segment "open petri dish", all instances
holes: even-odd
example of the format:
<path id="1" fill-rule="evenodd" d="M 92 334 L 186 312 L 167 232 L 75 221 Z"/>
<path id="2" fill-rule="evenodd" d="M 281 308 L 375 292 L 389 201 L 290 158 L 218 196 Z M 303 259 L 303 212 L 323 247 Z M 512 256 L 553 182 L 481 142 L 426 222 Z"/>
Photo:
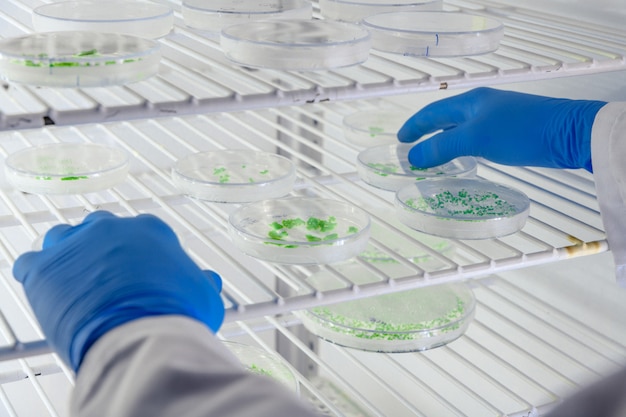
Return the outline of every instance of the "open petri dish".
<path id="1" fill-rule="evenodd" d="M 465 283 L 456 283 L 432 286 L 329 305 L 296 312 L 305 328 L 322 339 L 338 345 L 368 351 L 390 353 L 396 353 L 422 351 L 438 347 L 449 343 L 463 335 L 473 320 L 476 302 L 472 291 Z M 327 271 L 321 271 L 309 277 L 307 283 L 316 289 L 321 291 L 333 289 L 333 279 Z M 358 280 L 356 275 L 348 278 Z"/>
<path id="2" fill-rule="evenodd" d="M 401 144 L 378 146 L 366 149 L 360 152 L 357 157 L 357 171 L 361 179 L 368 184 L 385 190 L 396 191 L 409 184 L 422 180 L 435 178 L 458 177 L 469 177 L 474 176 L 477 170 L 477 163 L 474 157 L 460 157 L 441 165 L 429 168 L 418 168 L 411 165 L 408 160 L 408 153 L 414 144 L 402 143 Z"/>
<path id="3" fill-rule="evenodd" d="M 410 56 L 427 57 L 448 57 L 476 55 L 496 51 L 504 34 L 504 27 L 502 23 L 495 19 L 482 16 L 456 12 L 409 12 L 383 13 L 366 17 L 362 23 L 372 33 L 372 49 L 380 51 Z"/>
<path id="4" fill-rule="evenodd" d="M 259 0 L 246 1 L 220 0 L 182 0 L 182 13 L 185 24 L 190 27 L 201 30 L 218 32 L 224 27 L 235 24 L 244 23 L 256 20 L 287 19 L 312 19 L 312 4 L 310 0 L 278 0 L 270 2 Z"/>
<path id="5" fill-rule="evenodd" d="M 375 110 L 366 110 L 353 113 L 344 117 L 342 123 L 344 136 L 347 141 L 355 145 L 363 147 L 369 147 L 387 144 L 393 144 L 398 142 L 397 136 L 397 132 L 411 115 L 413 113 L 407 113 L 394 109 L 377 109 Z"/>
<path id="6" fill-rule="evenodd" d="M 381 0 L 319 0 L 320 11 L 323 16 L 328 19 L 358 23 L 367 16 L 387 12 L 420 11 L 433 11 L 442 10 L 442 0 L 393 0 L 389 1 Z"/>
<path id="7" fill-rule="evenodd" d="M 529 214 L 530 201 L 524 193 L 504 185 L 480 179 L 460 178 L 450 178 L 448 179 L 433 179 L 420 181 L 402 188 L 396 193 L 396 210 L 399 220 L 411 228 L 426 233 L 449 238 L 468 239 L 481 239 L 505 236 L 519 231 L 524 225 Z"/>
<path id="8" fill-rule="evenodd" d="M 36 194 L 81 194 L 110 188 L 126 179 L 129 167 L 129 159 L 127 154 L 119 149 L 93 144 L 67 143 L 57 143 L 27 148 L 9 155 L 5 162 L 5 170 L 7 181 L 20 191 Z"/>
<path id="9" fill-rule="evenodd" d="M 229 231 L 232 241 L 245 253 L 253 257 L 276 263 L 291 264 L 324 264 L 344 261 L 357 255 L 366 248 L 370 232 L 370 216 L 363 210 L 345 202 L 319 198 L 285 198 L 287 199 L 266 200 L 245 205 L 232 212 L 229 218 Z"/>
<path id="10" fill-rule="evenodd" d="M 291 192 L 296 179 L 296 170 L 294 164 L 286 158 L 275 154 L 248 150 L 223 150 L 195 153 L 177 161 L 172 170 L 172 178 L 177 187 L 186 194 L 196 198 L 214 202 L 237 203 L 249 202 L 282 197 Z"/>
<path id="11" fill-rule="evenodd" d="M 74 31 L 92 31 L 112 33 L 119 33 L 151 39 L 163 37 L 172 30 L 174 19 L 173 10 L 168 6 L 150 1 L 144 0 L 125 1 L 121 0 L 72 0 L 45 4 L 34 9 L 32 18 L 34 29 L 39 32 Z"/>
<path id="12" fill-rule="evenodd" d="M 322 20 L 294 20 L 256 21 L 227 27 L 221 30 L 220 43 L 225 56 L 235 64 L 251 67 L 302 71 L 331 69 L 360 64 L 368 59 L 370 47 L 370 33 L 364 28 L 355 24 Z"/>
<path id="13" fill-rule="evenodd" d="M 40 86 L 59 87 L 97 87 L 126 84 L 143 80 L 155 74 L 158 70 L 161 55 L 158 43 L 152 40 L 121 34 L 90 32 L 48 32 L 0 40 L 0 78 L 6 81 Z"/>
<path id="14" fill-rule="evenodd" d="M 246 369 L 250 372 L 268 377 L 282 384 L 294 392 L 299 393 L 299 383 L 292 371 L 277 354 L 272 353 L 260 348 L 232 341 L 221 341 L 239 360 Z"/>

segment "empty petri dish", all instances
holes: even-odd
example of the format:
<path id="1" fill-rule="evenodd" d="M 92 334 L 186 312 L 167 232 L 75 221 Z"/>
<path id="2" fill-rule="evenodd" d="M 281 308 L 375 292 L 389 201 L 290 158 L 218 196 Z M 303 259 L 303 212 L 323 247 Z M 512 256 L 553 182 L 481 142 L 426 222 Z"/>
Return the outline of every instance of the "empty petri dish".
<path id="1" fill-rule="evenodd" d="M 271 262 L 287 264 L 321 264 L 339 262 L 354 257 L 366 248 L 370 231 L 370 217 L 364 210 L 344 202 L 319 198 L 285 198 L 287 199 L 266 200 L 245 205 L 232 212 L 229 218 L 229 232 L 232 240 L 245 254 Z"/>
<path id="2" fill-rule="evenodd" d="M 185 24 L 190 27 L 202 30 L 218 32 L 224 27 L 235 24 L 248 22 L 256 20 L 287 19 L 312 19 L 312 5 L 310 0 L 277 0 L 270 2 L 262 0 L 235 1 L 231 0 L 212 0 L 208 2 L 204 0 L 182 0 L 182 13 Z"/>
<path id="3" fill-rule="evenodd" d="M 250 372 L 268 377 L 282 384 L 294 392 L 299 393 L 299 384 L 293 372 L 277 354 L 272 353 L 260 348 L 232 341 L 223 341 L 222 343 L 235 355 L 246 369 Z"/>
<path id="4" fill-rule="evenodd" d="M 296 179 L 296 170 L 294 164 L 286 158 L 275 154 L 248 150 L 223 150 L 195 153 L 177 161 L 172 170 L 172 178 L 177 187 L 186 194 L 201 199 L 215 202 L 240 203 L 282 197 L 291 192 Z"/>
<path id="5" fill-rule="evenodd" d="M 456 12 L 389 12 L 366 17 L 363 21 L 363 25 L 370 30 L 372 37 L 372 49 L 380 51 L 410 56 L 433 57 L 447 57 L 476 55 L 491 52 L 497 49 L 504 34 L 504 27 L 502 23 L 495 19 L 482 16 Z"/>
<path id="6" fill-rule="evenodd" d="M 363 147 L 369 147 L 387 144 L 393 144 L 398 142 L 397 136 L 397 132 L 411 115 L 413 113 L 408 113 L 395 109 L 377 109 L 375 110 L 366 110 L 353 113 L 344 117 L 342 123 L 344 136 L 347 141 L 355 145 Z"/>
<path id="7" fill-rule="evenodd" d="M 124 84 L 143 80 L 157 73 L 160 60 L 159 44 L 152 40 L 122 34 L 66 31 L 67 32 L 48 32 L 0 40 L 0 78 L 7 81 L 39 86 L 62 87 L 97 87 Z"/>
<path id="8" fill-rule="evenodd" d="M 442 0 L 393 0 L 389 1 L 381 0 L 319 0 L 320 12 L 325 18 L 342 21 L 353 22 L 359 22 L 366 17 L 375 14 L 387 12 L 418 11 L 433 11 L 442 10 Z"/>
<path id="9" fill-rule="evenodd" d="M 55 143 L 27 148 L 14 153 L 8 156 L 5 162 L 5 170 L 7 181 L 20 191 L 36 194 L 78 194 L 102 190 L 112 187 L 126 179 L 129 167 L 129 159 L 127 153 L 119 149 L 95 144 L 67 143 Z"/>
<path id="10" fill-rule="evenodd" d="M 112 33 L 119 33 L 146 38 L 159 38 L 168 34 L 172 30 L 174 19 L 173 10 L 168 6 L 144 0 L 125 1 L 121 0 L 72 0 L 45 4 L 34 9 L 32 18 L 34 29 L 39 32 L 74 31 L 92 31 Z"/>
<path id="11" fill-rule="evenodd" d="M 408 153 L 414 144 L 404 143 L 400 144 L 371 147 L 360 152 L 357 157 L 357 171 L 361 179 L 368 184 L 385 190 L 396 191 L 406 185 L 422 180 L 434 178 L 457 177 L 467 177 L 474 176 L 477 170 L 477 163 L 474 157 L 460 157 L 441 165 L 429 168 L 418 168 L 411 165 L 408 160 Z"/>
<path id="12" fill-rule="evenodd" d="M 517 232 L 523 227 L 529 214 L 530 202 L 525 194 L 508 186 L 480 179 L 462 178 L 450 178 L 448 179 L 431 179 L 417 182 L 402 188 L 396 193 L 395 203 L 399 220 L 411 228 L 422 232 L 444 237 L 463 239 L 480 239 L 500 237 Z"/>
<path id="13" fill-rule="evenodd" d="M 231 61 L 242 66 L 288 70 L 320 70 L 344 67 L 358 64 L 367 60 L 370 48 L 370 33 L 364 28 L 355 24 L 322 20 L 274 20 L 270 21 L 256 21 L 227 27 L 221 30 L 220 43 L 224 54 Z"/>

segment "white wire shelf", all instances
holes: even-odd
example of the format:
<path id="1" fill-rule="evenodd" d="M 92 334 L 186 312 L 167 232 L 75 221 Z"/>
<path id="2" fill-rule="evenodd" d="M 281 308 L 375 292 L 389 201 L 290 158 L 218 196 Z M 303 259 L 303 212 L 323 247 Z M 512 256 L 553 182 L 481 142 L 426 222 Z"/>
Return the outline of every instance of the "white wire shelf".
<path id="1" fill-rule="evenodd" d="M 160 40 L 163 56 L 159 74 L 149 80 L 120 87 L 73 89 L 62 89 L 6 84 L 0 90 L 0 129 L 32 128 L 50 124 L 65 125 L 241 110 L 412 93 L 422 91 L 470 87 L 621 70 L 626 68 L 626 32 L 622 26 L 614 28 L 554 14 L 539 13 L 522 7 L 511 7 L 508 2 L 455 0 L 444 3 L 447 10 L 459 10 L 494 16 L 505 23 L 505 38 L 497 52 L 481 56 L 447 59 L 402 57 L 373 51 L 368 61 L 361 65 L 332 71 L 310 72 L 291 72 L 249 69 L 230 64 L 223 55 L 216 37 L 187 28 L 182 21 L 179 2 L 170 2 L 176 11 L 176 27 L 171 34 Z M 32 32 L 31 10 L 42 2 L 21 0 L 0 0 L 0 37 L 17 36 Z"/>

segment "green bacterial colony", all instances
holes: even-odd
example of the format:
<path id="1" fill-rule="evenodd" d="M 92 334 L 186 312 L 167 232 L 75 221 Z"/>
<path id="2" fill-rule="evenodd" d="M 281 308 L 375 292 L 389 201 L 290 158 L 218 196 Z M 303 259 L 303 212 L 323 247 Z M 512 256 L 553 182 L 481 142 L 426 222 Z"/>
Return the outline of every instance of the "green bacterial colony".
<path id="1" fill-rule="evenodd" d="M 375 170 L 374 173 L 380 176 L 385 177 L 391 174 L 397 173 L 400 168 L 398 165 L 391 163 L 368 163 L 367 166 Z M 412 171 L 423 172 L 429 170 L 428 168 L 419 168 L 411 165 L 410 170 Z M 445 172 L 439 171 L 433 174 L 437 175 L 444 175 Z M 421 180 L 426 179 L 423 177 L 419 177 L 415 180 Z"/>
<path id="2" fill-rule="evenodd" d="M 424 336 L 418 332 L 431 331 L 438 329 L 440 333 L 445 333 L 456 330 L 461 326 L 457 321 L 465 315 L 465 302 L 458 297 L 456 299 L 456 307 L 450 311 L 444 316 L 431 320 L 415 323 L 389 323 L 373 318 L 368 321 L 357 320 L 334 313 L 331 308 L 325 307 L 318 307 L 311 310 L 315 317 L 320 323 L 336 332 L 363 339 L 374 340 L 386 340 L 391 341 L 421 339 Z M 455 323 L 449 327 L 441 328 L 451 323 Z"/>
<path id="3" fill-rule="evenodd" d="M 326 220 L 314 217 L 309 217 L 306 221 L 301 218 L 285 219 L 280 222 L 274 222 L 269 225 L 271 229 L 268 233 L 268 237 L 276 241 L 285 241 L 289 236 L 289 230 L 297 228 L 305 227 L 307 231 L 312 232 L 306 234 L 305 237 L 308 242 L 319 242 L 335 240 L 339 238 L 338 233 L 332 232 L 337 226 L 336 218 L 330 215 Z M 283 243 L 266 242 L 266 244 L 271 244 L 287 248 L 296 248 L 298 245 Z M 353 234 L 358 232 L 358 228 L 354 226 L 348 226 L 347 234 Z"/>
<path id="4" fill-rule="evenodd" d="M 20 64 L 29 67 L 88 67 L 101 65 L 99 63 L 67 61 L 63 62 L 40 62 L 30 59 L 19 60 L 15 59 L 11 63 Z M 72 55 L 77 58 L 92 57 L 97 57 L 101 56 L 96 49 L 92 49 Z M 142 59 L 124 59 L 121 63 L 129 63 L 137 61 Z M 118 62 L 114 60 L 104 61 L 104 65 L 114 65 Z M 39 59 L 46 59 L 48 56 L 45 52 L 38 55 Z"/>
<path id="5" fill-rule="evenodd" d="M 492 192 L 476 193 L 470 193 L 466 190 L 462 189 L 455 193 L 450 191 L 446 191 L 436 194 L 432 197 L 421 197 L 414 199 L 406 199 L 405 204 L 410 207 L 417 210 L 435 213 L 439 215 L 458 216 L 489 217 L 507 217 L 517 213 L 516 207 L 506 201 L 501 199 L 498 195 Z"/>
<path id="6" fill-rule="evenodd" d="M 385 132 L 384 128 L 379 127 L 375 126 L 371 126 L 368 130 L 369 130 L 370 137 L 376 137 L 376 135 L 380 134 Z"/>
<path id="7" fill-rule="evenodd" d="M 226 168 L 227 167 L 218 167 L 213 169 L 213 175 L 219 178 L 218 179 L 219 183 L 227 183 L 231 181 L 231 176 Z M 269 170 L 265 169 L 259 172 L 260 175 L 265 175 L 269 174 Z M 254 178 L 250 177 L 247 179 L 250 184 L 255 182 Z M 240 167 L 245 170 L 247 167 L 245 164 Z"/>
<path id="8" fill-rule="evenodd" d="M 270 371 L 257 366 L 258 365 L 252 364 L 248 366 L 248 369 L 252 372 L 256 374 L 263 375 L 267 376 L 272 377 L 272 372 Z"/>
<path id="9" fill-rule="evenodd" d="M 63 181 L 71 181 L 84 179 L 88 179 L 90 177 L 86 176 L 67 176 L 65 177 L 61 177 L 60 180 Z M 41 180 L 51 180 L 54 178 L 50 176 L 38 176 L 34 179 Z"/>

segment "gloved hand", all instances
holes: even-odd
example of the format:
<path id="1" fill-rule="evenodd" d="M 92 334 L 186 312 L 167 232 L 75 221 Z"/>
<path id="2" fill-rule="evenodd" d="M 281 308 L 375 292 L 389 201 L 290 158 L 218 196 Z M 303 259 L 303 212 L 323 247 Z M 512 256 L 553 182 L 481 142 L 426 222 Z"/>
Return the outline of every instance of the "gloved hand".
<path id="1" fill-rule="evenodd" d="M 562 99 L 484 88 L 478 88 L 465 93 L 429 104 L 406 121 L 398 133 L 398 139 L 402 142 L 415 142 L 424 135 L 443 129 L 443 131 L 417 143 L 409 153 L 409 160 L 412 165 L 423 168 L 439 165 L 457 157 L 466 155 L 483 157 L 494 162 L 509 165 L 538 166 L 556 168 L 584 168 L 592 172 L 591 157 L 591 130 L 596 114 L 606 102 Z"/>
<path id="2" fill-rule="evenodd" d="M 223 322 L 224 308 L 220 295 L 222 281 L 216 273 L 201 270 L 182 249 L 175 234 L 163 221 L 152 215 L 142 215 L 132 218 L 121 218 L 107 212 L 90 213 L 79 226 L 59 225 L 49 230 L 45 237 L 42 251 L 25 253 L 16 260 L 13 269 L 14 277 L 23 284 L 28 299 L 48 341 L 61 358 L 76 371 L 90 346 L 108 331 L 127 322 L 149 316 L 166 315 L 184 315 L 204 323 L 215 333 Z"/>

